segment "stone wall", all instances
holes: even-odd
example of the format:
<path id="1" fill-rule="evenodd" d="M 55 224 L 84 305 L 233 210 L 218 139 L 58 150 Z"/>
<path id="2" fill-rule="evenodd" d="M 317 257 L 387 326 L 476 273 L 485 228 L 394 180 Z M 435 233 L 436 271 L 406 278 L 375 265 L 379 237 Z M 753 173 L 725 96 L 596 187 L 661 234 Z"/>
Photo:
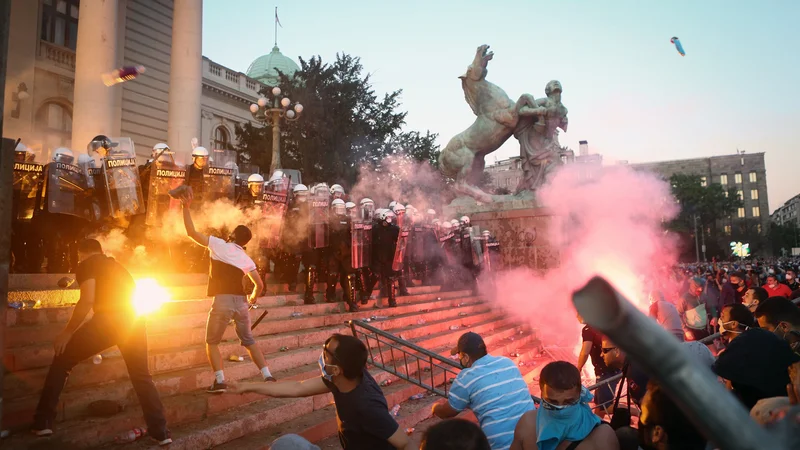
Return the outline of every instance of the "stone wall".
<path id="1" fill-rule="evenodd" d="M 486 205 L 467 204 L 461 205 L 451 205 L 445 208 L 445 216 L 452 217 L 469 216 L 472 224 L 479 227 L 481 231 L 488 230 L 500 243 L 502 262 L 501 270 L 516 267 L 526 267 L 542 271 L 559 266 L 560 256 L 552 238 L 560 221 L 548 209 L 536 206 L 533 200 L 510 200 Z"/>

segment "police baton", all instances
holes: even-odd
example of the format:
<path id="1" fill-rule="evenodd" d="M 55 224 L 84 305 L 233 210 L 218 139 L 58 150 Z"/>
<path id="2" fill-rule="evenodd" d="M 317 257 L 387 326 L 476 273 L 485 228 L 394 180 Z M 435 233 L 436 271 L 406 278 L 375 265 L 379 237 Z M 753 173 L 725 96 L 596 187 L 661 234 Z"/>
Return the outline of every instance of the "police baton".
<path id="1" fill-rule="evenodd" d="M 253 323 L 251 327 L 251 331 L 255 329 L 265 317 L 268 314 L 268 310 L 265 309 L 264 311 L 258 319 Z M 253 309 L 255 305 L 250 305 L 249 310 Z"/>

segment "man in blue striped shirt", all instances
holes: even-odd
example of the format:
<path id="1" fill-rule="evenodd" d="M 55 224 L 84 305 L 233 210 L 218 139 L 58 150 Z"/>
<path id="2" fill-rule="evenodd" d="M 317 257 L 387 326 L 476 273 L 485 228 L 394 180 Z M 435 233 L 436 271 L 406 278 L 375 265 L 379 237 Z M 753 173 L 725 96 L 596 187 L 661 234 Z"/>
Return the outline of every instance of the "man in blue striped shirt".
<path id="1" fill-rule="evenodd" d="M 452 385 L 448 400 L 437 403 L 433 408 L 433 414 L 444 419 L 453 417 L 468 408 L 473 410 L 493 450 L 508 450 L 513 440 L 515 427 L 520 417 L 526 412 L 535 408 L 527 386 L 517 366 L 510 358 L 488 355 L 485 344 L 481 336 L 473 332 L 466 332 L 459 338 L 457 346 L 450 351 L 452 355 L 458 354 L 460 362 L 464 368 L 459 374 Z"/>

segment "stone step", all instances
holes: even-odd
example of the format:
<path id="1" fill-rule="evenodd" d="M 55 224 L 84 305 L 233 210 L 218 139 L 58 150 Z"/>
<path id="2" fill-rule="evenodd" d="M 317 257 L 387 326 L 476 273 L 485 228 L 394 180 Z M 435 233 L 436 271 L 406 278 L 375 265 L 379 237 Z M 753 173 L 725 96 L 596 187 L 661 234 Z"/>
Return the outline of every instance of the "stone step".
<path id="1" fill-rule="evenodd" d="M 398 307 L 378 310 L 368 308 L 375 302 L 363 306 L 362 310 L 356 313 L 345 312 L 345 305 L 341 303 L 329 303 L 268 308 L 269 313 L 253 332 L 255 336 L 279 333 L 323 326 L 337 325 L 353 319 L 365 319 L 378 314 L 389 316 L 414 312 L 420 312 L 445 306 L 453 307 L 465 302 L 464 297 L 457 297 L 467 291 L 451 293 L 432 293 L 406 296 L 398 298 Z M 156 345 L 150 345 L 151 355 L 151 371 L 162 370 L 153 355 L 155 350 L 167 351 L 172 348 L 184 348 L 191 345 L 204 345 L 207 312 L 196 314 L 149 319 L 154 323 L 148 322 L 148 340 Z M 20 347 L 8 348 L 4 355 L 4 362 L 8 373 L 48 366 L 52 361 L 54 351 L 51 342 L 61 330 L 62 326 L 50 326 L 45 330 L 35 327 L 10 327 L 7 332 L 8 340 L 13 342 L 34 343 Z M 255 321 L 263 313 L 263 309 L 250 310 L 251 321 Z M 230 340 L 235 338 L 234 327 L 228 327 L 224 338 Z M 292 313 L 303 313 L 301 317 L 291 318 Z M 476 298 L 468 296 L 467 301 L 476 302 Z"/>
<path id="2" fill-rule="evenodd" d="M 127 380 L 127 372 L 123 362 L 118 359 L 113 365 L 106 362 L 88 369 L 95 369 L 81 377 L 77 366 L 72 379 L 80 382 L 73 385 L 61 396 L 58 420 L 69 420 L 80 416 L 90 402 L 101 399 L 112 400 L 125 404 L 137 404 L 135 394 Z M 265 355 L 272 371 L 280 371 L 316 362 L 319 355 L 319 346 L 334 332 L 350 333 L 343 325 L 338 327 L 328 327 L 317 330 L 311 330 L 302 346 L 283 352 L 279 352 L 280 345 L 288 342 L 282 341 L 275 342 L 265 338 L 256 339 L 259 347 Z M 207 365 L 204 350 L 196 351 L 194 364 L 186 369 L 166 371 L 155 375 L 154 380 L 162 396 L 176 395 L 207 387 L 213 380 L 213 375 Z M 27 424 L 35 407 L 46 370 L 37 374 L 42 381 L 31 383 L 31 378 L 17 379 L 17 390 L 7 378 L 6 383 L 11 389 L 7 397 L 6 410 L 8 414 L 5 426 L 14 427 Z M 460 319 L 476 323 L 475 328 L 486 331 L 502 326 L 509 326 L 493 312 L 480 312 Z M 419 333 L 432 345 L 451 338 L 436 331 L 449 329 L 449 318 L 419 327 Z M 256 375 L 259 371 L 249 362 L 226 363 L 226 377 L 235 380 Z M 25 387 L 37 389 L 24 396 L 18 396 Z M 107 380 L 118 380 L 111 383 Z M 399 324 L 404 319 L 398 319 Z"/>
<path id="3" fill-rule="evenodd" d="M 17 324 L 6 326 L 6 344 L 8 349 L 51 341 L 61 332 L 72 311 L 71 308 L 48 308 L 37 310 L 23 310 Z M 159 312 L 148 317 L 147 322 L 149 334 L 156 332 L 167 332 L 195 326 L 204 327 L 212 301 L 211 299 L 173 301 L 165 304 Z M 299 297 L 287 296 L 269 296 L 259 298 L 256 308 L 251 310 L 251 318 L 255 321 L 267 308 L 269 312 L 265 320 L 289 317 L 294 313 L 302 313 L 303 317 L 325 314 L 344 312 L 345 308 L 343 302 L 327 303 L 320 298 L 317 304 L 305 305 Z M 444 299 L 455 299 L 468 296 L 469 291 L 457 291 L 442 293 L 426 292 L 426 288 L 412 288 L 409 296 L 399 298 L 398 304 L 402 305 L 410 303 Z M 372 299 L 368 305 L 359 305 L 364 312 L 369 311 L 377 302 Z M 57 317 L 57 321 L 46 321 Z M 381 299 L 385 305 L 387 300 Z"/>
<path id="4" fill-rule="evenodd" d="M 7 326 L 11 327 L 23 325 L 43 325 L 51 323 L 66 323 L 70 318 L 73 308 L 72 304 L 78 300 L 76 296 L 75 301 L 68 305 L 59 305 L 50 307 L 27 309 L 7 309 Z M 160 317 L 178 314 L 186 314 L 190 312 L 207 312 L 211 305 L 212 300 L 205 296 L 205 287 L 199 293 L 191 298 L 175 299 L 164 304 L 161 308 L 153 317 Z M 303 295 L 297 293 L 268 294 L 259 298 L 258 304 L 265 307 L 298 305 L 303 303 Z M 439 286 L 409 287 L 409 292 L 414 295 L 439 292 Z M 314 297 L 318 303 L 324 303 L 324 295 L 318 290 Z M 385 297 L 382 304 L 386 305 Z M 466 291 L 451 291 L 451 293 Z M 374 296 L 378 296 L 376 291 Z"/>
<path id="5" fill-rule="evenodd" d="M 127 372 L 123 362 L 118 359 L 105 361 L 98 366 L 89 366 L 89 370 L 102 368 L 106 370 L 99 373 L 102 378 L 88 375 L 79 379 L 80 373 L 75 373 L 72 379 L 81 382 L 71 385 L 62 396 L 59 408 L 59 420 L 74 418 L 82 413 L 88 404 L 99 399 L 113 400 L 123 404 L 135 402 L 135 394 L 127 380 Z M 271 370 L 280 370 L 291 366 L 300 358 L 308 357 L 307 352 L 301 351 L 307 346 L 317 349 L 333 332 L 350 333 L 345 324 L 302 331 L 302 333 L 286 333 L 259 340 L 259 346 L 264 351 Z M 162 395 L 171 395 L 211 385 L 212 377 L 204 360 L 192 367 L 168 371 L 154 375 L 154 380 Z M 424 314 L 408 314 L 394 317 L 384 322 L 387 327 L 396 326 L 401 327 L 409 323 L 414 323 L 417 328 L 413 337 L 424 336 L 447 328 L 454 315 L 453 308 L 444 307 Z M 24 377 L 25 384 L 16 389 L 7 379 L 6 412 L 13 411 L 10 416 L 18 420 L 26 420 L 38 400 L 41 383 L 30 383 L 32 377 Z M 498 320 L 497 313 L 491 312 L 483 305 L 476 304 L 458 309 L 470 311 L 469 316 L 459 318 L 469 323 L 477 323 L 490 320 Z M 257 373 L 255 366 L 249 362 L 226 362 L 226 369 L 242 375 L 230 378 L 236 379 Z M 428 322 L 425 326 L 416 325 L 419 317 L 428 317 Z M 246 352 L 239 347 L 233 349 L 231 353 L 244 356 Z M 42 380 L 47 371 L 42 371 L 35 375 Z M 288 352 L 279 352 L 281 347 L 290 347 Z M 105 366 L 112 365 L 115 372 Z M 295 353 L 301 349 L 300 356 Z M 115 379 L 114 383 L 107 382 Z"/>
<path id="6" fill-rule="evenodd" d="M 268 448 L 269 443 L 278 435 L 293 432 L 303 435 L 310 440 L 315 441 L 336 433 L 336 422 L 333 406 L 327 406 L 333 401 L 329 394 L 320 399 L 314 398 L 314 411 L 304 414 L 286 422 L 251 422 L 235 413 L 241 409 L 232 409 L 230 413 L 224 413 L 221 417 L 230 417 L 226 422 L 217 417 L 180 427 L 173 427 L 173 443 L 170 449 L 217 448 Z M 390 407 L 407 400 L 412 395 L 423 392 L 423 389 L 387 373 L 374 368 L 370 371 L 379 384 L 384 380 L 393 381 L 390 385 L 382 387 Z M 495 335 L 489 334 L 485 337 L 488 345 L 501 352 L 508 351 L 509 346 L 513 346 L 518 343 L 506 340 L 497 340 Z M 410 413 L 414 407 L 401 406 L 401 413 L 398 419 L 402 425 L 406 422 L 412 426 L 420 417 Z M 443 383 L 445 379 L 442 373 L 438 372 L 435 377 L 437 383 Z M 433 351 L 449 353 L 450 344 Z M 430 414 L 430 402 L 426 406 L 422 418 Z M 223 445 L 219 445 L 240 434 L 242 437 Z M 408 401 L 413 404 L 424 403 L 427 399 Z M 538 348 L 538 342 L 525 344 L 532 348 Z M 311 376 L 318 376 L 317 368 Z"/>
<path id="7" fill-rule="evenodd" d="M 58 281 L 65 277 L 74 280 L 75 274 L 9 274 L 9 290 L 12 291 L 40 290 L 59 290 Z M 154 274 L 140 273 L 132 272 L 133 278 L 155 278 L 162 286 L 185 286 L 206 285 L 208 278 L 207 273 L 191 274 Z"/>
<path id="8" fill-rule="evenodd" d="M 275 321 L 263 321 L 256 329 L 256 335 L 266 349 L 275 352 L 284 346 L 292 349 L 297 348 L 309 342 L 318 342 L 320 327 L 328 327 L 332 331 L 350 332 L 345 328 L 345 321 L 349 318 L 360 318 L 359 314 L 368 315 L 369 311 L 364 313 L 349 313 L 338 316 L 323 316 Z M 89 359 L 77 365 L 73 370 L 70 386 L 75 387 L 86 386 L 128 377 L 124 362 L 118 352 L 106 353 L 101 364 L 95 365 Z M 386 326 L 400 326 L 410 322 L 416 322 L 426 314 L 433 313 L 427 320 L 434 320 L 439 315 L 446 319 L 453 310 L 450 299 L 418 304 L 411 304 L 385 310 L 390 315 Z M 28 394 L 32 388 L 42 386 L 38 381 L 43 382 L 50 359 L 43 362 L 42 367 L 14 372 L 6 374 L 4 390 L 7 399 Z M 150 369 L 153 374 L 190 367 L 179 359 L 175 360 L 167 349 L 156 351 L 150 348 Z M 244 356 L 246 352 L 235 340 L 235 330 L 229 326 L 224 336 L 232 340 L 225 341 L 221 348 L 223 355 L 235 354 Z M 488 311 L 487 307 L 474 299 L 469 303 L 456 310 L 460 315 L 462 308 L 466 313 L 484 314 Z M 204 345 L 201 341 L 198 345 L 187 347 L 180 347 L 174 352 L 185 355 L 187 351 L 204 354 Z M 52 355 L 52 344 L 47 349 Z M 207 364 L 203 356 L 201 365 Z M 205 335 L 201 329 L 200 336 Z"/>
<path id="9" fill-rule="evenodd" d="M 323 448 L 340 449 L 337 433 L 337 425 L 334 406 L 330 405 L 322 409 L 288 422 L 272 426 L 266 429 L 249 434 L 214 448 L 221 450 L 268 450 L 271 443 L 281 435 L 292 433 L 300 435 Z M 432 405 L 442 398 L 431 394 L 420 400 L 413 400 L 408 397 L 420 393 L 428 393 L 424 389 L 405 381 L 398 381 L 389 386 L 382 388 L 390 409 L 397 404 L 401 405 L 397 419 L 401 429 L 416 428 L 418 424 L 430 417 Z M 497 355 L 510 351 L 519 341 L 506 341 L 491 349 L 491 353 Z M 538 342 L 529 342 L 520 353 L 520 357 L 511 358 L 516 361 L 537 350 L 539 346 Z M 421 434 L 415 430 L 411 438 L 417 445 L 411 448 L 418 448 Z M 522 366 L 521 373 L 531 370 L 529 366 Z M 445 381 L 440 375 L 435 378 L 440 383 Z M 470 411 L 461 415 L 471 415 Z"/>
<path id="10" fill-rule="evenodd" d="M 324 407 L 332 401 L 329 395 L 305 399 L 266 399 L 246 396 L 220 396 L 207 394 L 198 389 L 189 393 L 165 397 L 163 399 L 168 420 L 179 438 L 182 425 L 203 420 L 198 432 L 187 436 L 185 446 L 173 444 L 174 448 L 205 448 L 240 437 L 268 426 L 284 422 Z M 69 420 L 58 425 L 59 444 L 92 447 L 111 441 L 115 435 L 137 426 L 141 426 L 142 421 L 139 404 L 133 404 L 114 417 L 106 419 L 79 419 Z M 314 363 L 319 356 L 320 348 L 316 347 L 288 353 L 295 353 L 285 359 L 294 369 L 285 368 L 275 360 L 269 361 L 276 370 L 276 375 L 284 379 L 303 379 L 320 375 Z M 473 327 L 477 331 L 483 333 L 489 346 L 498 341 L 498 337 L 510 333 L 515 334 L 516 330 L 513 325 L 506 325 L 493 334 L 489 330 L 497 327 L 493 320 Z M 426 337 L 415 343 L 432 348 L 450 349 L 459 334 L 455 332 L 450 336 L 433 339 Z M 249 367 L 244 376 L 251 376 L 257 371 L 250 363 L 240 363 L 235 365 Z M 242 374 L 226 369 L 226 378 L 233 379 Z M 382 379 L 390 375 L 381 372 L 375 375 Z M 300 361 L 299 352 L 305 352 L 305 361 Z M 211 381 L 210 371 L 205 369 L 208 378 L 207 383 Z"/>

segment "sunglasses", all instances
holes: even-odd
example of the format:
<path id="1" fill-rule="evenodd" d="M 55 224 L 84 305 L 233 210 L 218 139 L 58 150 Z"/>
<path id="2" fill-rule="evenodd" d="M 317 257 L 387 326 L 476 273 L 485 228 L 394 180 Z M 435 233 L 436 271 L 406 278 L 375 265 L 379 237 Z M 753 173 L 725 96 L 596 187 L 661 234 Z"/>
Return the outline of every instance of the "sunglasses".
<path id="1" fill-rule="evenodd" d="M 617 349 L 619 347 L 612 347 L 608 348 L 601 348 L 602 354 L 606 354 L 612 351 L 613 350 Z"/>
<path id="2" fill-rule="evenodd" d="M 542 402 L 541 404 L 542 408 L 546 409 L 547 410 L 562 410 L 571 406 L 573 406 L 579 403 L 580 399 L 577 399 L 567 404 L 563 405 L 555 405 L 542 398 Z"/>

